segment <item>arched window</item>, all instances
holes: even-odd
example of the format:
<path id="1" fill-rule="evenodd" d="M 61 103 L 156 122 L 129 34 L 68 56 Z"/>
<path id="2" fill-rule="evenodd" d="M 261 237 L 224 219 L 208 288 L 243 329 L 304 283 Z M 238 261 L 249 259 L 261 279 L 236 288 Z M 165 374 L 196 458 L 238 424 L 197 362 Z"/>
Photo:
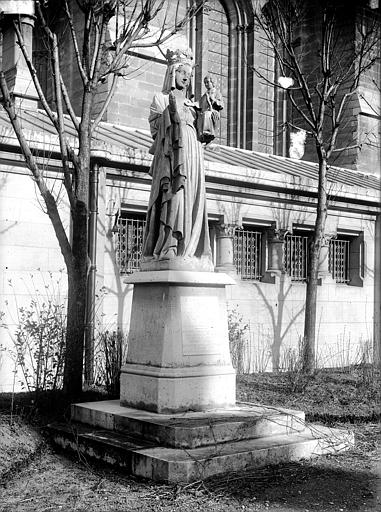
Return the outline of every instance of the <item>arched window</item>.
<path id="1" fill-rule="evenodd" d="M 192 45 L 196 58 L 197 66 L 195 74 L 195 93 L 198 98 L 203 92 L 203 77 L 208 73 L 213 74 L 216 78 L 225 102 L 225 108 L 222 112 L 220 132 L 216 142 L 232 146 L 273 153 L 274 94 L 270 86 L 259 83 L 253 71 L 254 63 L 267 73 L 273 73 L 273 61 L 263 43 L 261 36 L 255 28 L 251 1 L 245 0 L 209 0 L 198 14 L 191 36 Z"/>
<path id="2" fill-rule="evenodd" d="M 208 72 L 214 76 L 223 98 L 225 106 L 221 113 L 221 117 L 219 131 L 219 135 L 217 141 L 221 144 L 228 144 L 227 122 L 228 102 L 228 80 L 229 58 L 229 28 L 226 14 L 222 6 L 218 0 L 213 0 L 210 3 L 209 21 L 207 58 L 208 60 Z"/>

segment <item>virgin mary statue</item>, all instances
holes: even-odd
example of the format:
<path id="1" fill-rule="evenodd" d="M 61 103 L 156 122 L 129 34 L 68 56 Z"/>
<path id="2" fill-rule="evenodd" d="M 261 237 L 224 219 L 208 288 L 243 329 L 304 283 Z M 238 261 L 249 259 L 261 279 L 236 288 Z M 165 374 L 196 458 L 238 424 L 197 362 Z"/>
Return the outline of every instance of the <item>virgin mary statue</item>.
<path id="1" fill-rule="evenodd" d="M 193 58 L 190 50 L 168 51 L 166 57 L 168 64 L 162 92 L 155 95 L 150 110 L 149 120 L 151 132 L 154 141 L 150 151 L 154 155 L 150 172 L 152 179 L 142 257 L 142 270 L 166 268 L 177 268 L 213 271 L 207 219 L 203 151 L 196 129 L 199 110 L 198 105 L 186 97 L 193 70 Z"/>

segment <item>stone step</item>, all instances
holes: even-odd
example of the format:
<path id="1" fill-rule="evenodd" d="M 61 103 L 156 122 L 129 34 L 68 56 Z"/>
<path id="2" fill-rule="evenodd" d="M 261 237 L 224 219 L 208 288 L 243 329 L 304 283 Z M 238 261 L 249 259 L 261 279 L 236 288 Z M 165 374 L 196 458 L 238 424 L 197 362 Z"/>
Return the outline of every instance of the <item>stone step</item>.
<path id="1" fill-rule="evenodd" d="M 234 407 L 226 409 L 215 409 L 208 411 L 171 414 L 162 414 L 125 407 L 120 405 L 118 400 L 76 404 L 72 405 L 72 420 L 78 422 L 113 431 L 131 434 L 148 441 L 152 441 L 162 446 L 191 449 L 199 447 L 244 440 L 298 432 L 303 432 L 305 428 L 305 417 L 303 411 L 294 411 L 259 405 L 239 403 Z"/>
<path id="2" fill-rule="evenodd" d="M 163 447 L 122 433 L 81 424 L 53 424 L 49 426 L 49 431 L 55 443 L 62 447 L 125 469 L 131 474 L 159 481 L 174 482 L 190 482 L 232 471 L 243 471 L 251 468 L 308 458 L 326 453 L 333 453 L 345 450 L 352 446 L 354 442 L 353 434 L 343 430 L 326 428 L 321 426 L 307 427 L 301 432 L 283 434 L 212 445 L 189 449 Z"/>

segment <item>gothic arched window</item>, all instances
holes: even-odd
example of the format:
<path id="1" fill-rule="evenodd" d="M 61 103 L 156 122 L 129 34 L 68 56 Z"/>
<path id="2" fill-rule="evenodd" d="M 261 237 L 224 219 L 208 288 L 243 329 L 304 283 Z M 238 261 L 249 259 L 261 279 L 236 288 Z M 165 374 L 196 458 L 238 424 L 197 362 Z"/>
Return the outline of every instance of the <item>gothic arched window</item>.
<path id="1" fill-rule="evenodd" d="M 225 108 L 222 112 L 220 132 L 216 142 L 232 146 L 263 151 L 271 153 L 273 149 L 272 145 L 273 121 L 273 92 L 258 86 L 258 81 L 254 74 L 254 53 L 261 67 L 268 55 L 262 55 L 258 33 L 254 29 L 252 3 L 245 0 L 209 0 L 198 14 L 194 24 L 191 39 L 197 62 L 195 77 L 196 96 L 200 97 L 203 92 L 203 77 L 209 73 L 215 76 L 225 102 Z M 266 73 L 268 64 L 266 60 Z"/>

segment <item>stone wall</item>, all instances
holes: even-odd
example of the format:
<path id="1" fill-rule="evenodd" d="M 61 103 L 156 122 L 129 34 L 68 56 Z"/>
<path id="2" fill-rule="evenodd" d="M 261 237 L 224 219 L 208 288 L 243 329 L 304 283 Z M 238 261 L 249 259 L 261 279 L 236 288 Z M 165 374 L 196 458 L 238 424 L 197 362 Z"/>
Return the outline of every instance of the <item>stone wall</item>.
<path id="1" fill-rule="evenodd" d="M 20 166 L 2 166 L 0 176 L 0 312 L 4 314 L 0 321 L 0 391 L 12 391 L 14 363 L 13 358 L 9 357 L 9 351 L 14 352 L 15 332 L 21 307 L 32 309 L 31 301 L 46 302 L 49 296 L 54 296 L 59 303 L 65 303 L 67 284 L 66 274 L 63 270 L 65 266 L 50 220 L 43 210 L 43 205 L 32 180 Z M 65 224 L 69 229 L 69 217 L 65 202 L 60 202 L 60 210 Z M 57 192 L 61 189 L 61 181 L 48 180 L 48 186 Z M 21 389 L 17 378 L 16 378 L 16 388 Z"/>
<path id="2" fill-rule="evenodd" d="M 335 283 L 331 277 L 326 277 L 319 288 L 318 295 L 317 330 L 317 352 L 318 364 L 322 366 L 340 366 L 357 362 L 363 353 L 373 346 L 374 270 L 374 218 L 367 215 L 357 215 L 348 211 L 345 215 L 332 211 L 328 220 L 328 227 L 340 231 L 363 232 L 365 245 L 365 277 L 358 287 Z M 248 325 L 245 335 L 247 355 L 245 364 L 248 371 L 272 370 L 276 365 L 284 368 L 292 353 L 296 354 L 300 340 L 303 334 L 306 283 L 293 283 L 287 274 L 281 274 L 271 282 L 242 280 L 237 276 L 237 286 L 228 287 L 228 308 L 242 316 L 242 325 Z M 227 219 L 237 218 L 270 223 L 280 219 L 286 219 L 290 226 L 303 222 L 307 227 L 313 225 L 314 212 L 310 207 L 295 206 L 284 211 L 275 196 L 270 208 L 256 199 L 244 202 L 232 192 L 232 201 L 228 202 L 214 193 L 208 195 L 208 213 L 212 221 L 222 216 Z M 115 212 L 110 211 L 107 221 L 109 228 L 105 244 L 104 286 L 107 291 L 103 301 L 103 313 L 107 322 L 128 332 L 130 307 L 132 298 L 132 286 L 123 284 L 123 277 L 119 273 L 116 261 L 115 244 L 111 230 L 115 220 Z M 148 196 L 149 182 L 137 184 L 119 181 L 109 185 L 107 193 L 108 201 L 128 209 L 136 205 L 135 211 L 143 211 Z"/>
<path id="3" fill-rule="evenodd" d="M 366 8 L 362 10 L 359 2 L 349 2 L 342 5 L 339 10 L 343 15 L 335 19 L 334 32 L 337 41 L 332 57 L 332 68 L 334 74 L 346 76 L 336 95 L 336 112 L 345 93 L 349 95 L 345 102 L 337 139 L 330 163 L 335 166 L 359 170 L 368 173 L 379 173 L 380 165 L 380 147 L 379 143 L 381 126 L 380 117 L 380 62 L 375 58 L 380 51 L 380 36 L 379 15 L 376 11 Z M 295 47 L 300 59 L 303 74 L 309 86 L 313 104 L 317 106 L 319 101 L 313 86 L 322 80 L 321 57 L 322 49 L 320 20 L 321 16 L 321 3 L 314 0 L 310 0 L 304 23 L 295 36 Z M 352 66 L 360 47 L 364 42 L 360 35 L 361 30 L 364 34 L 368 29 L 369 33 L 365 48 L 371 47 L 372 51 L 366 51 L 363 61 L 356 66 Z M 308 135 L 303 159 L 307 161 L 317 161 L 314 139 Z M 294 108 L 290 119 L 295 126 L 308 130 L 308 126 Z M 305 102 L 296 90 L 293 97 L 305 112 L 306 110 Z M 358 66 L 365 64 L 366 68 L 361 74 L 357 84 Z M 331 131 L 328 109 L 326 125 L 327 137 Z M 368 64 L 374 59 L 373 65 Z"/>
<path id="4" fill-rule="evenodd" d="M 29 305 L 38 290 L 38 296 L 43 297 L 50 282 L 60 282 L 57 291 L 64 302 L 66 282 L 63 259 L 48 217 L 43 212 L 32 181 L 21 166 L 3 167 L 0 176 L 0 260 L 1 270 L 0 293 L 0 310 L 6 314 L 2 321 L 9 329 L 0 328 L 1 344 L 9 349 L 13 343 L 10 335 L 17 327 L 17 308 Z M 348 210 L 344 212 L 331 211 L 327 224 L 332 228 L 364 233 L 365 250 L 365 274 L 362 286 L 352 286 L 337 284 L 328 278 L 320 285 L 317 321 L 317 341 L 318 364 L 329 367 L 357 362 L 367 344 L 373 342 L 373 321 L 374 309 L 379 309 L 379 298 L 375 306 L 374 293 L 374 216 L 365 214 L 357 214 Z M 246 332 L 246 370 L 272 370 L 274 361 L 283 368 L 297 348 L 303 332 L 303 309 L 305 298 L 305 284 L 292 282 L 285 273 L 271 282 L 237 280 L 237 285 L 229 288 L 228 295 L 228 307 L 242 316 L 242 323 L 250 325 Z M 150 181 L 145 173 L 137 173 L 134 180 L 108 177 L 106 189 L 101 185 L 100 191 L 97 258 L 96 319 L 98 330 L 114 330 L 118 327 L 128 333 L 133 286 L 124 284 L 124 276 L 120 274 L 115 252 L 115 217 L 120 208 L 144 213 L 149 193 Z M 312 224 L 313 210 L 307 205 L 284 209 L 279 197 L 275 196 L 264 201 L 254 196 L 243 201 L 238 188 L 231 191 L 230 200 L 214 191 L 208 193 L 208 207 L 211 223 L 223 217 L 227 222 L 239 219 L 245 221 L 262 221 L 269 224 L 282 218 L 290 224 L 303 222 L 306 226 Z M 0 362 L 0 390 L 8 391 L 12 389 L 14 364 L 3 350 Z M 69 217 L 65 204 L 61 203 L 62 213 L 69 227 Z M 52 178 L 51 185 L 60 188 L 60 182 Z M 105 179 L 102 172 L 101 184 Z"/>

